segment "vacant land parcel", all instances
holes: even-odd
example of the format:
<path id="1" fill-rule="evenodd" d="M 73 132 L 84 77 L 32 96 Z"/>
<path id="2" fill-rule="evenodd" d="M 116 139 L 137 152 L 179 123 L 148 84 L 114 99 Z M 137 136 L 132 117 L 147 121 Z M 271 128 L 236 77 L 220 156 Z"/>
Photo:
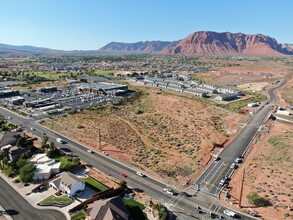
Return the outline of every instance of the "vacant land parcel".
<path id="1" fill-rule="evenodd" d="M 76 139 L 94 149 L 99 150 L 99 143 L 98 134 L 100 129 L 102 140 L 102 145 L 100 150 L 117 158 L 134 164 L 150 172 L 155 172 L 165 177 L 171 177 L 186 180 L 195 176 L 210 159 L 210 153 L 214 148 L 216 144 L 221 144 L 228 140 L 225 130 L 223 128 L 227 127 L 231 128 L 236 126 L 236 120 L 230 120 L 227 118 L 245 118 L 235 113 L 228 113 L 222 109 L 213 107 L 203 102 L 190 99 L 165 93 L 157 89 L 145 88 L 134 96 L 130 97 L 130 101 L 123 104 L 114 103 L 107 107 L 96 108 L 79 113 L 58 118 L 53 121 L 47 121 L 46 125 L 68 136 Z"/>

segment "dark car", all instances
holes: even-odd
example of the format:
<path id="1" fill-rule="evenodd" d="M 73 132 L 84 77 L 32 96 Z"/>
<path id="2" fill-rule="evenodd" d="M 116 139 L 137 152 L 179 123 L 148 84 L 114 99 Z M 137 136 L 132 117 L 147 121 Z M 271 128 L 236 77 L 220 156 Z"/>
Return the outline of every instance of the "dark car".
<path id="1" fill-rule="evenodd" d="M 133 188 L 133 191 L 140 193 L 143 193 L 144 191 L 144 190 L 137 188 Z"/>
<path id="2" fill-rule="evenodd" d="M 60 148 L 61 151 L 67 152 L 71 152 L 71 149 L 67 148 Z"/>
<path id="3" fill-rule="evenodd" d="M 188 197 L 189 195 L 187 192 L 183 191 L 182 192 L 181 190 L 180 195 Z"/>

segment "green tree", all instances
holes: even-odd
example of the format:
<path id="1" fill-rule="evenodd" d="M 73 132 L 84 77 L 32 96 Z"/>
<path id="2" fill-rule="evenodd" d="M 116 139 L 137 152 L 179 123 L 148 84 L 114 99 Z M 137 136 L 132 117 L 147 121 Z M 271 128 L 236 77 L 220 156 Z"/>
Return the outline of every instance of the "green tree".
<path id="1" fill-rule="evenodd" d="M 0 167 L 2 171 L 3 167 L 3 161 L 5 157 L 5 155 L 4 151 L 0 150 Z"/>
<path id="2" fill-rule="evenodd" d="M 125 180 L 121 180 L 119 183 L 120 187 L 125 188 L 127 188 L 127 182 Z"/>
<path id="3" fill-rule="evenodd" d="M 17 140 L 16 145 L 18 147 L 25 147 L 26 143 L 26 138 L 22 137 L 21 137 Z"/>
<path id="4" fill-rule="evenodd" d="M 34 164 L 30 163 L 27 164 L 21 168 L 20 169 L 19 171 L 20 179 L 22 182 L 28 182 L 32 181 L 32 180 L 36 166 Z"/>
<path id="5" fill-rule="evenodd" d="M 43 149 L 47 149 L 48 147 L 48 143 L 47 143 L 49 139 L 46 135 L 44 136 L 43 137 L 41 143 L 41 148 Z"/>
<path id="6" fill-rule="evenodd" d="M 27 163 L 28 165 L 28 161 L 25 159 L 19 159 L 17 162 L 17 167 L 20 169 L 26 165 Z"/>
<path id="7" fill-rule="evenodd" d="M 3 173 L 4 171 L 4 174 L 10 177 L 12 176 L 14 170 L 13 169 L 12 165 L 8 164 L 6 164 Z"/>

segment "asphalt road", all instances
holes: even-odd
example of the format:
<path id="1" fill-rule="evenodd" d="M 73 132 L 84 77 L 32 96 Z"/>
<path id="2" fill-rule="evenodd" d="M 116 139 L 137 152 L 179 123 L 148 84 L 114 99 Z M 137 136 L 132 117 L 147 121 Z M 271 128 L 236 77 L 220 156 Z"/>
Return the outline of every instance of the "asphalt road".
<path id="1" fill-rule="evenodd" d="M 276 86 L 268 91 L 270 98 L 267 105 L 263 105 L 259 110 L 255 112 L 245 126 L 233 141 L 223 150 L 219 156 L 220 160 L 211 162 L 212 163 L 197 180 L 195 183 L 196 188 L 200 187 L 200 191 L 208 195 L 216 197 L 221 190 L 223 186 L 220 185 L 220 181 L 224 178 L 231 177 L 234 170 L 233 168 L 230 168 L 231 165 L 237 158 L 246 156 L 244 155 L 249 146 L 251 141 L 252 141 L 260 128 L 266 117 L 268 117 L 270 110 L 271 112 L 272 107 L 271 103 L 275 101 L 274 90 L 282 86 L 286 83 L 287 79 L 285 79 Z"/>
<path id="2" fill-rule="evenodd" d="M 0 203 L 2 207 L 6 210 L 14 210 L 19 213 L 15 215 L 10 216 L 15 220 L 22 220 L 26 219 L 28 220 L 32 219 L 37 220 L 65 220 L 66 218 L 61 212 L 53 210 L 42 210 L 36 209 L 33 207 L 19 194 L 8 184 L 1 177 L 0 179 L 0 184 L 1 188 L 0 193 Z"/>

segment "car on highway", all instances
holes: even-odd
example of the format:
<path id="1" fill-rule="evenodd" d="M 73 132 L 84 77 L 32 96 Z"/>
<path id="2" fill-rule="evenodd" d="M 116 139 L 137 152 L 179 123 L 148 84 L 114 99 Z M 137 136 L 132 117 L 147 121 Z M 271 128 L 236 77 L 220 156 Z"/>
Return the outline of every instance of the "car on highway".
<path id="1" fill-rule="evenodd" d="M 144 177 L 145 176 L 142 172 L 138 171 L 135 173 L 139 176 Z"/>
<path id="2" fill-rule="evenodd" d="M 174 194 L 174 192 L 172 191 L 167 191 L 166 193 L 173 196 Z"/>
<path id="3" fill-rule="evenodd" d="M 235 163 L 232 163 L 230 167 L 231 169 L 235 169 L 239 166 Z"/>
<path id="4" fill-rule="evenodd" d="M 235 217 L 236 213 L 230 210 L 227 209 L 223 211 L 225 215 L 232 217 Z"/>
<path id="5" fill-rule="evenodd" d="M 228 178 L 226 176 L 222 178 L 219 184 L 222 186 L 223 186 L 228 182 Z"/>
<path id="6" fill-rule="evenodd" d="M 196 209 L 198 213 L 206 213 L 205 209 L 204 211 L 200 206 L 198 206 L 194 208 Z"/>
<path id="7" fill-rule="evenodd" d="M 124 178 L 128 177 L 127 176 L 125 173 L 121 173 L 120 176 Z"/>
<path id="8" fill-rule="evenodd" d="M 163 189 L 165 192 L 171 195 L 174 195 L 174 193 L 172 189 L 168 187 L 167 187 Z"/>
<path id="9" fill-rule="evenodd" d="M 92 153 L 92 151 L 88 149 L 87 151 L 88 153 Z"/>
<path id="10" fill-rule="evenodd" d="M 67 148 L 60 148 L 61 151 L 68 152 L 72 152 L 71 149 Z"/>
<path id="11" fill-rule="evenodd" d="M 31 131 L 35 131 L 35 128 L 31 127 L 30 129 Z"/>
<path id="12" fill-rule="evenodd" d="M 189 195 L 187 192 L 183 191 L 182 192 L 181 190 L 180 195 L 188 197 Z"/>
<path id="13" fill-rule="evenodd" d="M 214 161 L 219 161 L 221 158 L 218 156 L 217 155 L 214 159 Z"/>
<path id="14" fill-rule="evenodd" d="M 63 144 L 65 142 L 60 138 L 56 138 L 56 141 L 59 143 Z"/>
<path id="15" fill-rule="evenodd" d="M 46 136 L 48 135 L 44 132 L 41 133 L 45 136 Z"/>
<path id="16" fill-rule="evenodd" d="M 236 158 L 235 160 L 235 163 L 242 163 L 243 161 L 243 159 L 239 157 L 240 158 Z"/>
<path id="17" fill-rule="evenodd" d="M 10 120 L 13 118 L 9 116 L 8 115 L 7 119 Z"/>
<path id="18" fill-rule="evenodd" d="M 216 218 L 216 219 L 221 220 L 225 220 L 226 218 L 224 216 L 220 215 L 219 214 Z"/>

